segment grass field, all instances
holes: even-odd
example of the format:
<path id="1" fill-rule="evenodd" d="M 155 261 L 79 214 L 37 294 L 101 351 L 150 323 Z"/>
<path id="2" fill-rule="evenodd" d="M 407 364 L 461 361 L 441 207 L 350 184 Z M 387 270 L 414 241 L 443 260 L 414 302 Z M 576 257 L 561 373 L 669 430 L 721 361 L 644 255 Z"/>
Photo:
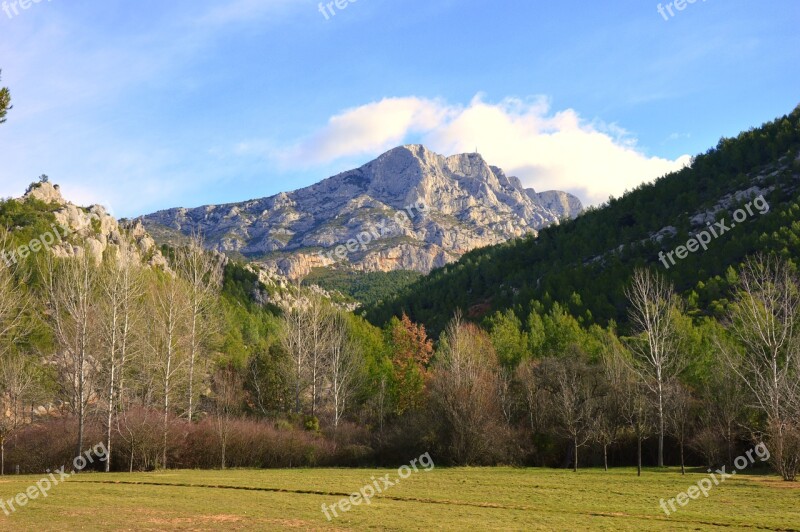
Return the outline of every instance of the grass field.
<path id="1" fill-rule="evenodd" d="M 301 470 L 171 471 L 142 474 L 80 474 L 51 489 L 48 497 L 34 499 L 8 517 L 0 511 L 0 530 L 269 530 L 273 529 L 358 530 L 557 530 L 800 530 L 800 484 L 786 484 L 773 477 L 740 475 L 712 489 L 708 498 L 695 499 L 668 518 L 659 507 L 659 500 L 672 498 L 707 475 L 695 473 L 682 477 L 677 471 L 648 471 L 639 479 L 631 469 L 573 472 L 558 470 L 500 468 L 438 468 L 428 472 L 419 471 L 372 499 L 371 505 L 361 504 L 329 522 L 321 510 L 322 504 L 331 505 L 387 473 L 397 481 L 397 470 Z M 41 478 L 26 476 L 0 478 L 0 496 L 6 501 Z"/>

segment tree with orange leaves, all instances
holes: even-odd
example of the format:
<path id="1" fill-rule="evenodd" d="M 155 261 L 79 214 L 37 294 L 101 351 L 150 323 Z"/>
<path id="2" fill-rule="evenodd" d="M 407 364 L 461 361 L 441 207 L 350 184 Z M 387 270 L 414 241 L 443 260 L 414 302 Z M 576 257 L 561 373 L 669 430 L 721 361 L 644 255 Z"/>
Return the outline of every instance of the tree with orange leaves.
<path id="1" fill-rule="evenodd" d="M 393 318 L 390 323 L 388 329 L 392 352 L 394 391 L 396 406 L 396 413 L 400 415 L 407 411 L 421 407 L 427 378 L 427 366 L 433 353 L 433 342 L 428 338 L 424 325 L 413 323 L 404 312 L 401 319 Z"/>

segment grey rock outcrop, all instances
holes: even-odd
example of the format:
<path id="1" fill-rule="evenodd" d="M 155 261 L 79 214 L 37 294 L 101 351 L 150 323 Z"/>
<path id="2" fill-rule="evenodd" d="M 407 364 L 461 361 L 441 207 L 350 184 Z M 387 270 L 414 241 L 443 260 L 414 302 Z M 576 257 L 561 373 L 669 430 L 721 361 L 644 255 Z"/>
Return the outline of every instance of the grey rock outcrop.
<path id="1" fill-rule="evenodd" d="M 48 247 L 56 257 L 63 258 L 77 256 L 88 251 L 98 265 L 102 262 L 104 255 L 109 248 L 116 249 L 124 245 L 131 245 L 143 262 L 153 267 L 168 268 L 167 262 L 160 252 L 155 242 L 146 231 L 143 225 L 137 222 L 120 223 L 101 206 L 80 207 L 64 199 L 58 186 L 45 181 L 32 185 L 21 200 L 34 199 L 58 207 L 52 211 L 57 225 L 52 229 L 59 231 L 54 245 Z"/>

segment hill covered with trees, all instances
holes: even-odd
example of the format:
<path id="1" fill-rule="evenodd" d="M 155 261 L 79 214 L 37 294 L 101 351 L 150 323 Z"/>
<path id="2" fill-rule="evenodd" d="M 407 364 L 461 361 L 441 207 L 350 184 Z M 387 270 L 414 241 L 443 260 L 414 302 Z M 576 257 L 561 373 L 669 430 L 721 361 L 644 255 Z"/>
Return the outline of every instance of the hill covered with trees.
<path id="1" fill-rule="evenodd" d="M 746 255 L 758 252 L 775 252 L 794 264 L 800 256 L 798 245 L 798 187 L 800 180 L 800 106 L 791 113 L 730 139 L 722 139 L 716 147 L 694 158 L 690 166 L 584 212 L 578 219 L 545 229 L 539 236 L 513 240 L 506 244 L 472 251 L 454 264 L 436 270 L 391 299 L 370 308 L 366 316 L 376 325 L 404 312 L 433 331 L 440 332 L 457 308 L 476 321 L 496 310 L 512 309 L 526 315 L 537 303 L 549 311 L 557 301 L 584 325 L 627 322 L 627 306 L 622 289 L 637 266 L 657 267 L 688 297 L 692 313 L 719 316 L 730 292 L 728 269 L 737 267 Z M 665 270 L 658 253 L 671 251 L 711 223 L 727 219 L 730 225 L 734 211 L 763 191 L 770 212 L 753 216 L 710 243 L 708 250 L 692 254 Z"/>

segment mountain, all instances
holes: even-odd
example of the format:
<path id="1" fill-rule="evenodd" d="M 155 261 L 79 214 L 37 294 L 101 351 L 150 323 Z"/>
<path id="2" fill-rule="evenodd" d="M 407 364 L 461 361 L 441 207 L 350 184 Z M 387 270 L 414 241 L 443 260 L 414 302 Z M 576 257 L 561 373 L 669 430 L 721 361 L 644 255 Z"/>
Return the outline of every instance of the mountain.
<path id="1" fill-rule="evenodd" d="M 502 243 L 577 216 L 583 209 L 579 198 L 557 191 L 540 193 L 524 188 L 520 180 L 489 164 L 477 153 L 446 157 L 432 152 L 420 145 L 409 145 L 393 149 L 360 168 L 342 173 L 306 188 L 266 198 L 239 203 L 190 209 L 174 208 L 142 217 L 145 226 L 160 242 L 174 242 L 192 233 L 201 233 L 210 247 L 226 253 L 239 254 L 260 263 L 270 271 L 292 278 L 304 277 L 315 268 L 332 266 L 350 271 L 385 272 L 409 270 L 425 273 L 452 262 L 473 249 Z"/>
<path id="2" fill-rule="evenodd" d="M 590 208 L 575 220 L 540 231 L 540 236 L 517 239 L 504 244 L 467 253 L 457 263 L 446 266 L 407 286 L 403 292 L 368 309 L 369 320 L 378 324 L 403 313 L 426 325 L 435 336 L 457 308 L 476 321 L 496 311 L 512 310 L 525 317 L 534 309 L 547 312 L 557 304 L 585 325 L 607 325 L 613 321 L 625 328 L 627 317 L 624 289 L 635 267 L 646 266 L 665 274 L 686 297 L 692 314 L 722 317 L 737 267 L 747 255 L 771 252 L 800 265 L 800 106 L 791 113 L 732 138 L 723 138 L 716 147 L 695 157 L 689 167 L 642 186 L 598 208 Z M 716 233 L 704 249 L 668 259 L 669 254 L 714 227 Z"/>

